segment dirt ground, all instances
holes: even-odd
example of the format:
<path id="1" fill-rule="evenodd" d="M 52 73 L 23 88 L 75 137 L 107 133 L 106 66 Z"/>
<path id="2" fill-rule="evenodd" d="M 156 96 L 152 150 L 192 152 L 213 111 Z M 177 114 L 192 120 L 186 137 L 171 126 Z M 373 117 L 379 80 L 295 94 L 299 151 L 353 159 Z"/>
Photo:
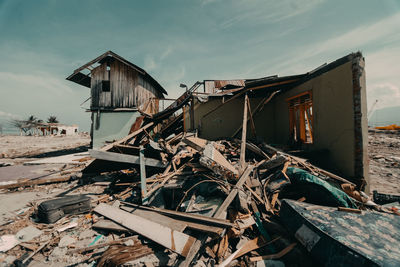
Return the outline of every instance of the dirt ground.
<path id="1" fill-rule="evenodd" d="M 381 193 L 400 195 L 400 131 L 387 131 L 369 130 L 369 147 L 370 189 L 371 191 L 376 190 Z"/>
<path id="2" fill-rule="evenodd" d="M 79 148 L 89 145 L 90 141 L 90 136 L 86 134 L 79 134 L 74 136 L 28 136 L 6 135 L 0 135 L 0 160 L 3 161 L 7 159 L 24 158 L 22 157 L 38 158 L 46 156 L 55 156 L 68 153 L 79 152 Z M 69 151 L 67 150 L 77 150 L 75 151 Z M 48 153 L 52 151 L 52 154 Z"/>
<path id="3" fill-rule="evenodd" d="M 90 138 L 86 133 L 75 136 L 0 136 L 0 164 L 8 163 L 14 165 L 19 165 L 24 162 L 39 158 L 50 156 L 55 156 L 83 151 L 85 151 L 90 142 Z M 400 194 L 400 132 L 396 131 L 382 131 L 370 129 L 369 135 L 370 183 L 370 191 L 376 190 L 379 192 L 393 194 Z"/>

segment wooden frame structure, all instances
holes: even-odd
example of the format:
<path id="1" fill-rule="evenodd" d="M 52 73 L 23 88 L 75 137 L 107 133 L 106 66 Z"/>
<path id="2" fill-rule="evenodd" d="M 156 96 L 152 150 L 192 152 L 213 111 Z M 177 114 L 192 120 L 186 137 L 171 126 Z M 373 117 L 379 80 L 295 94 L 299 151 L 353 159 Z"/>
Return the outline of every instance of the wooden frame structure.
<path id="1" fill-rule="evenodd" d="M 312 91 L 307 91 L 286 99 L 289 109 L 289 124 L 291 136 L 294 142 L 299 142 L 305 144 L 309 144 L 313 143 L 313 124 L 312 95 Z"/>

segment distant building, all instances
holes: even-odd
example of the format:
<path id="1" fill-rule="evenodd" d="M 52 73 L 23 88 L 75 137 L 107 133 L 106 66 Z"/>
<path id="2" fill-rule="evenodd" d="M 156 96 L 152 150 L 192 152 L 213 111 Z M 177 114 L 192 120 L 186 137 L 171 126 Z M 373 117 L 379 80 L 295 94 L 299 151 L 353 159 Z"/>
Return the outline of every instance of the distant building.
<path id="1" fill-rule="evenodd" d="M 79 129 L 78 125 L 66 125 L 58 123 L 40 123 L 34 128 L 36 128 L 36 132 L 40 133 L 43 135 L 65 135 L 69 136 L 78 134 L 78 129 Z"/>
<path id="2" fill-rule="evenodd" d="M 74 71 L 67 79 L 91 89 L 91 103 L 90 108 L 92 124 L 91 125 L 91 135 L 93 148 L 98 148 L 109 142 L 120 139 L 128 134 L 132 125 L 140 114 L 139 110 L 149 114 L 153 114 L 159 112 L 159 99 L 164 99 L 165 89 L 152 77 L 144 70 L 111 51 L 108 51 Z"/>

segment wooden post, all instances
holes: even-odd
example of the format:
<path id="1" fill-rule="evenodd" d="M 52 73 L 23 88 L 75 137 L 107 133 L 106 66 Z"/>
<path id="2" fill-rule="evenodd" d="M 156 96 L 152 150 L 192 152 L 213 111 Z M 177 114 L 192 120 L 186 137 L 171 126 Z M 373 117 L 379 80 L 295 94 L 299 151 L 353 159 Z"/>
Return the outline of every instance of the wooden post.
<path id="1" fill-rule="evenodd" d="M 245 155 L 246 143 L 247 125 L 247 117 L 248 109 L 247 111 L 248 104 L 247 106 L 248 97 L 247 93 L 245 94 L 244 105 L 243 117 L 242 136 L 241 144 L 240 157 L 240 172 L 242 173 L 245 168 Z"/>
<path id="2" fill-rule="evenodd" d="M 195 102 L 194 100 L 194 96 L 192 95 L 191 99 L 190 114 L 190 129 L 192 132 L 195 128 L 195 124 L 194 119 L 195 121 L 194 114 L 194 106 Z"/>
<path id="3" fill-rule="evenodd" d="M 143 146 L 140 146 L 139 159 L 140 157 L 140 170 L 141 184 L 141 188 L 142 204 L 146 204 L 147 200 L 145 196 L 147 195 L 147 194 L 146 175 L 144 157 L 144 151 Z"/>
<path id="4" fill-rule="evenodd" d="M 256 133 L 255 122 L 254 124 L 253 116 L 250 104 L 249 98 L 247 98 L 247 104 L 249 116 L 251 124 L 252 132 L 255 138 L 257 136 Z"/>

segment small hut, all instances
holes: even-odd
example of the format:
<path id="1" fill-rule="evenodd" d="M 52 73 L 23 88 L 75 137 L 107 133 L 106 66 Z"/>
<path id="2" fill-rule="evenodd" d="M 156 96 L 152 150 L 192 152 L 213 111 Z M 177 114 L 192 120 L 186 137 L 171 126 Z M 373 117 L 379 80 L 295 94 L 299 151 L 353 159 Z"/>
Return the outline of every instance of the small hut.
<path id="1" fill-rule="evenodd" d="M 67 79 L 86 87 L 91 88 L 91 103 L 90 108 L 92 124 L 91 127 L 92 148 L 98 148 L 109 142 L 120 139 L 128 134 L 132 125 L 140 114 L 139 110 L 149 114 L 153 114 L 159 112 L 159 99 L 164 99 L 164 94 L 167 94 L 166 90 L 151 76 L 144 70 L 111 51 L 109 51 L 87 63 L 74 71 Z"/>

